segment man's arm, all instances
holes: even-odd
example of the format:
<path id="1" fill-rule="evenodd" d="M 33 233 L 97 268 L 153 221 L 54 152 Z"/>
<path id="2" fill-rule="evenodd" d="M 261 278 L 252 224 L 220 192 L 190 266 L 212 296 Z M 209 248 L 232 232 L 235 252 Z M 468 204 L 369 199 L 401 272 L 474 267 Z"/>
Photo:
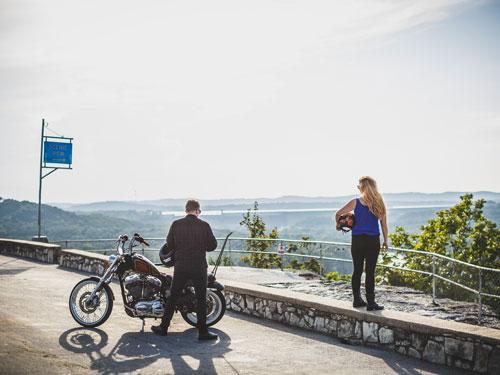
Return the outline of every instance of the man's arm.
<path id="1" fill-rule="evenodd" d="M 166 243 L 162 248 L 160 252 L 161 253 L 165 253 L 165 254 L 175 249 L 174 232 L 173 227 L 174 229 L 174 223 L 171 224 L 166 240 Z"/>
<path id="2" fill-rule="evenodd" d="M 205 251 L 209 252 L 215 250 L 217 247 L 217 241 L 215 237 L 209 224 L 207 222 L 207 250 Z"/>

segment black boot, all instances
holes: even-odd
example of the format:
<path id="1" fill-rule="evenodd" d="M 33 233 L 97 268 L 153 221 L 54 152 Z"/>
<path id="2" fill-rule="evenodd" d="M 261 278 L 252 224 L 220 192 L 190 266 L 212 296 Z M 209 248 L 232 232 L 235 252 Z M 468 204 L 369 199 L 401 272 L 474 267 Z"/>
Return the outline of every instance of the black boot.
<path id="1" fill-rule="evenodd" d="M 168 332 L 169 325 L 163 323 L 163 322 L 159 325 L 153 326 L 151 326 L 151 330 L 156 334 L 160 335 L 161 336 L 167 336 Z"/>
<path id="2" fill-rule="evenodd" d="M 380 305 L 375 302 L 375 296 L 373 295 L 367 295 L 367 302 L 368 300 L 367 307 L 367 311 L 382 310 L 384 309 L 384 306 Z"/>
<path id="3" fill-rule="evenodd" d="M 214 334 L 207 330 L 209 329 L 199 330 L 198 340 L 216 340 L 218 337 L 218 335 Z"/>
<path id="4" fill-rule="evenodd" d="M 363 307 L 367 305 L 367 303 L 361 298 L 360 294 L 354 294 L 353 303 L 353 307 L 357 308 L 359 307 Z"/>

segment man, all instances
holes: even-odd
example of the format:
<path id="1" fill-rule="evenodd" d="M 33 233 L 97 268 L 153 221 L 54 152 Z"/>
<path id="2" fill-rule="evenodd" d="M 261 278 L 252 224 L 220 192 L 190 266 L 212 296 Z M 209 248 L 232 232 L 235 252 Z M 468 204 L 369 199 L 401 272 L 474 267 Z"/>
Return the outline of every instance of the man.
<path id="1" fill-rule="evenodd" d="M 192 279 L 197 300 L 197 326 L 199 333 L 198 340 L 212 340 L 217 339 L 217 335 L 209 332 L 206 323 L 207 306 L 206 304 L 207 270 L 206 252 L 216 250 L 217 242 L 208 223 L 198 218 L 201 213 L 200 204 L 195 200 L 187 200 L 185 208 L 186 216 L 173 222 L 167 236 L 167 240 L 160 257 L 166 253 L 174 250 L 174 273 L 171 292 L 165 312 L 160 325 L 151 327 L 152 331 L 160 335 L 167 335 L 169 325 L 173 315 L 177 301 L 187 281 Z"/>

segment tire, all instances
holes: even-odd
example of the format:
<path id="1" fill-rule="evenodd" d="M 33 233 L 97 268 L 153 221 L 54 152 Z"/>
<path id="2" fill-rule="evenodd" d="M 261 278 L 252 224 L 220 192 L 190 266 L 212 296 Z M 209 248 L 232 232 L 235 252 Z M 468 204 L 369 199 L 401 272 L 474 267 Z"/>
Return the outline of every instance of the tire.
<path id="1" fill-rule="evenodd" d="M 97 286 L 98 282 L 95 278 L 87 278 L 76 284 L 71 293 L 69 299 L 69 310 L 74 320 L 83 327 L 97 327 L 104 323 L 110 316 L 113 306 L 113 295 L 110 288 L 106 283 L 98 293 L 97 298 L 97 305 L 88 307 L 84 305 L 86 299 Z M 105 305 L 102 309 L 98 309 L 101 305 Z"/>
<path id="2" fill-rule="evenodd" d="M 212 326 L 219 322 L 225 314 L 226 308 L 226 301 L 224 296 L 221 291 L 215 291 L 207 288 L 207 326 Z M 197 320 L 196 313 L 188 312 L 181 312 L 182 317 L 186 322 L 192 326 L 197 327 Z"/>

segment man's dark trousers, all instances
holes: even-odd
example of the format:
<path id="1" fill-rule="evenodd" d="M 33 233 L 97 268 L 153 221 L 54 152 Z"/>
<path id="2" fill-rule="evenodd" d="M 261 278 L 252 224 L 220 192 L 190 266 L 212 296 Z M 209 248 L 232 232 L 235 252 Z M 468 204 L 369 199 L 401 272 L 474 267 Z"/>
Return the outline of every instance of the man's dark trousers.
<path id="1" fill-rule="evenodd" d="M 207 270 L 193 272 L 193 271 L 179 269 L 175 268 L 174 270 L 174 274 L 170 297 L 168 298 L 166 310 L 163 318 L 162 319 L 162 326 L 168 327 L 175 311 L 175 306 L 187 281 L 192 280 L 197 300 L 197 327 L 200 333 L 207 332 L 206 317 L 207 310 L 206 299 L 207 277 Z"/>

